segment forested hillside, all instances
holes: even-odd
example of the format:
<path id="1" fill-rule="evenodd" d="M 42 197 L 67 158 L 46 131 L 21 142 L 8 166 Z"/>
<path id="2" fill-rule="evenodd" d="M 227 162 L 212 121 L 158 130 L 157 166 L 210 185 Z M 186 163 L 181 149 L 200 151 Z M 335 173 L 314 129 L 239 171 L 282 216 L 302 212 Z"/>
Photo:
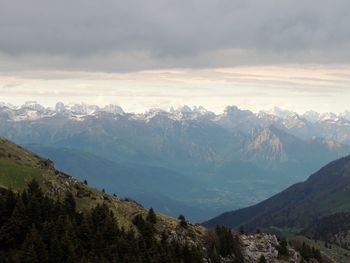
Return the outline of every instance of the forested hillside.
<path id="1" fill-rule="evenodd" d="M 150 210 L 145 218 L 140 214 L 132 221 L 138 230 L 137 234 L 133 229 L 126 229 L 118 225 L 115 215 L 106 204 L 100 204 L 84 212 L 79 212 L 76 207 L 75 197 L 69 191 L 62 200 L 56 200 L 46 197 L 35 180 L 28 184 L 28 189 L 16 194 L 10 190 L 1 189 L 0 208 L 0 256 L 3 262 L 109 262 L 202 262 L 202 255 L 201 248 L 194 245 L 183 244 L 177 241 L 167 242 L 168 235 L 164 232 L 160 233 L 161 239 L 157 238 L 155 227 L 157 217 L 153 210 Z"/>
<path id="2" fill-rule="evenodd" d="M 55 169 L 52 162 L 42 158 L 5 139 L 0 139 L 0 262 L 141 262 L 177 262 L 181 263 L 194 262 L 264 262 L 287 262 L 305 257 L 317 259 L 320 255 L 310 247 L 306 248 L 313 253 L 303 254 L 302 246 L 287 243 L 283 240 L 259 231 L 254 235 L 248 235 L 241 231 L 220 227 L 211 230 L 191 223 L 181 214 L 177 220 L 158 213 L 151 209 L 145 209 L 134 201 L 121 199 L 89 187 L 87 182 L 83 183 Z"/>

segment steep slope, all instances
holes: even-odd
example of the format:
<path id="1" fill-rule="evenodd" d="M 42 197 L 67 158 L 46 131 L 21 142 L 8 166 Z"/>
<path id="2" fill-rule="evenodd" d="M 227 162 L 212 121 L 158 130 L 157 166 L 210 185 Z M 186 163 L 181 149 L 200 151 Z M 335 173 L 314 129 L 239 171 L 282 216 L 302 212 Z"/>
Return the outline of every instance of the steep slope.
<path id="1" fill-rule="evenodd" d="M 193 178 L 165 168 L 125 162 L 114 162 L 90 153 L 67 148 L 58 148 L 36 144 L 30 144 L 25 147 L 53 161 L 58 169 L 67 173 L 82 181 L 87 180 L 90 185 L 109 192 L 134 199 L 147 207 L 151 206 L 162 213 L 172 216 L 183 214 L 194 222 L 200 222 L 226 210 L 236 208 L 236 203 L 246 205 L 259 201 L 263 198 L 271 195 L 282 189 L 280 185 L 286 182 L 286 178 L 279 178 L 278 174 L 258 167 L 248 162 L 242 162 L 226 163 L 217 168 L 213 173 L 216 177 L 205 180 L 205 176 Z M 253 196 L 246 197 L 243 189 L 252 188 L 261 193 L 258 198 Z M 154 197 L 162 195 L 164 197 L 156 201 Z M 210 200 L 210 196 L 215 196 L 215 202 Z M 272 187 L 276 190 L 271 192 Z M 230 192 L 234 192 L 231 196 Z"/>
<path id="2" fill-rule="evenodd" d="M 259 262 L 262 256 L 272 262 L 290 262 L 291 259 L 300 258 L 300 254 L 290 246 L 286 247 L 286 253 L 280 255 L 281 242 L 274 236 L 261 233 L 256 235 L 248 236 L 236 233 L 228 229 L 220 228 L 214 231 L 209 231 L 198 225 L 193 225 L 183 220 L 178 220 L 158 214 L 152 224 L 152 231 L 142 218 L 150 215 L 149 211 L 134 202 L 123 200 L 91 188 L 71 177 L 55 169 L 52 162 L 42 158 L 3 138 L 0 138 L 0 195 L 2 202 L 1 209 L 7 213 L 2 214 L 0 229 L 2 234 L 7 233 L 0 240 L 0 257 L 6 260 L 23 262 L 19 259 L 26 259 L 27 251 L 32 252 L 31 259 L 37 256 L 48 257 L 52 260 L 53 255 L 72 259 L 74 255 L 85 255 L 81 258 L 76 258 L 71 262 L 86 262 L 86 257 L 92 258 L 88 262 L 101 262 L 100 257 L 108 257 L 112 255 L 117 255 L 121 258 L 120 262 L 135 262 L 122 256 L 126 254 L 130 256 L 131 248 L 136 250 L 141 258 L 138 262 L 150 262 L 146 255 L 160 256 L 158 251 L 164 251 L 162 256 L 171 262 L 216 262 L 220 260 L 224 262 Z M 27 192 L 20 195 L 14 195 L 11 191 L 19 192 L 27 187 L 27 183 L 31 181 L 35 178 L 42 190 L 36 187 L 29 188 Z M 22 223 L 27 221 L 14 221 L 25 218 L 36 224 L 29 228 L 10 227 L 12 222 L 20 222 L 19 226 L 23 227 Z M 170 245 L 181 259 L 169 258 L 170 253 L 165 251 Z M 59 251 L 50 249 L 52 244 L 59 248 L 69 246 L 69 254 L 65 255 L 65 250 Z M 72 201 L 66 201 L 68 191 L 78 206 L 72 210 Z M 29 211 L 45 211 L 41 217 Z M 61 236 L 65 239 L 58 242 L 56 238 Z M 90 246 L 85 245 L 91 240 L 95 242 Z M 114 213 L 104 210 L 105 205 Z M 14 201 L 13 207 L 5 204 L 11 204 L 10 200 Z M 188 260 L 196 255 L 196 261 Z M 44 219 L 53 217 L 51 221 Z M 166 262 L 162 258 L 159 262 Z M 77 225 L 78 229 L 71 227 Z M 93 250 L 95 254 L 88 253 Z M 86 221 L 83 219 L 92 217 Z M 96 227 L 102 222 L 102 226 Z M 97 233 L 91 235 L 85 233 Z M 117 225 L 113 224 L 116 219 Z M 57 201 L 56 205 L 52 199 Z M 58 233 L 55 227 L 60 230 Z M 147 242 L 152 240 L 152 244 Z M 89 229 L 85 228 L 91 225 Z"/>
<path id="3" fill-rule="evenodd" d="M 349 244 L 350 238 L 350 212 L 346 213 L 342 212 L 340 213 L 336 213 L 316 220 L 310 225 L 301 232 L 303 235 L 316 240 L 321 240 L 341 246 L 342 248 L 350 250 L 350 242 Z"/>
<path id="4" fill-rule="evenodd" d="M 56 148 L 37 144 L 24 146 L 28 149 L 54 161 L 55 165 L 58 169 L 67 173 L 82 181 L 87 180 L 89 185 L 105 190 L 110 193 L 118 193 L 119 196 L 131 198 L 148 207 L 152 207 L 158 211 L 165 214 L 176 217 L 180 214 L 183 214 L 192 221 L 199 222 L 207 218 L 211 215 L 215 215 L 215 211 L 209 212 L 187 204 L 181 200 L 190 200 L 193 196 L 193 190 L 195 187 L 195 182 L 190 178 L 169 169 L 141 164 L 129 163 L 119 163 L 108 160 L 93 154 L 67 148 Z M 154 200 L 151 204 L 150 200 Z"/>
<path id="5" fill-rule="evenodd" d="M 116 108 L 101 109 L 93 105 L 74 105 L 66 106 L 59 104 L 56 109 L 45 109 L 34 103 L 28 103 L 22 107 L 14 109 L 5 106 L 0 109 L 0 134 L 24 146 L 43 143 L 54 150 L 43 152 L 37 147 L 33 150 L 53 160 L 60 169 L 80 179 L 87 179 L 92 186 L 105 189 L 109 192 L 116 192 L 123 196 L 135 197 L 147 187 L 147 192 L 158 193 L 191 207 L 200 207 L 205 213 L 200 215 L 193 210 L 184 208 L 191 213 L 186 216 L 199 223 L 223 212 L 249 206 L 265 199 L 293 184 L 306 179 L 308 175 L 324 164 L 350 153 L 350 146 L 327 139 L 317 138 L 318 133 L 310 133 L 302 139 L 298 136 L 289 133 L 293 127 L 309 127 L 303 125 L 304 119 L 297 115 L 278 111 L 284 119 L 274 115 L 259 114 L 229 106 L 224 113 L 217 115 L 201 108 L 191 109 L 187 107 L 170 111 L 154 109 L 141 114 L 126 113 Z M 170 207 L 175 202 L 169 202 L 166 206 Z M 63 149 L 65 153 L 55 153 Z M 178 211 L 177 206 L 172 211 Z"/>
<path id="6" fill-rule="evenodd" d="M 0 187 L 2 187 L 19 191 L 25 188 L 32 179 L 36 179 L 42 188 L 46 195 L 52 198 L 63 198 L 67 191 L 70 191 L 76 199 L 78 209 L 82 210 L 89 209 L 99 204 L 106 203 L 113 211 L 116 215 L 119 224 L 128 228 L 132 227 L 132 220 L 136 214 L 146 214 L 147 210 L 133 201 L 125 201 L 115 196 L 111 196 L 90 187 L 68 175 L 55 169 L 52 162 L 44 159 L 5 139 L 0 137 Z M 172 229 L 176 226 L 178 221 L 169 217 L 160 215 L 160 221 L 158 226 L 163 229 Z M 203 232 L 203 228 L 195 227 L 192 229 L 199 234 Z"/>
<path id="7" fill-rule="evenodd" d="M 226 213 L 204 223 L 205 226 L 214 227 L 217 225 L 223 225 L 231 227 L 236 227 L 244 223 L 251 230 L 257 227 L 301 228 L 305 227 L 318 218 L 338 212 L 345 212 L 350 211 L 350 157 L 345 157 L 329 164 L 310 176 L 308 180 L 302 183 L 295 184 L 282 192 L 256 205 L 235 211 Z"/>
<path id="8" fill-rule="evenodd" d="M 168 194 L 175 195 L 180 193 L 174 191 L 174 188 L 179 189 L 183 189 L 184 193 L 189 192 L 194 183 L 188 178 L 176 172 L 166 168 L 132 163 L 120 163 L 111 161 L 90 153 L 66 148 L 57 148 L 40 145 L 25 145 L 25 147 L 41 155 L 54 161 L 56 166 L 61 170 L 72 175 L 80 180 L 86 180 L 92 185 L 99 188 L 104 188 L 110 192 L 117 192 L 122 196 L 127 196 L 134 195 L 147 190 L 151 192 L 156 191 L 163 194 Z"/>

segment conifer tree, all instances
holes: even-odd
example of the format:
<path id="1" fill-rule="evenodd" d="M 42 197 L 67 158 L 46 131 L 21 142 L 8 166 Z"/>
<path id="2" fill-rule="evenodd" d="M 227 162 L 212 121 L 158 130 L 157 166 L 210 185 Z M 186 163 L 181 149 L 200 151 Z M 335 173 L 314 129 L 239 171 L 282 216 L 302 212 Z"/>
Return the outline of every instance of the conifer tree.
<path id="1" fill-rule="evenodd" d="M 239 233 L 242 235 L 246 234 L 245 230 L 244 225 L 241 225 L 239 228 Z"/>
<path id="2" fill-rule="evenodd" d="M 180 214 L 182 215 L 179 215 L 178 219 L 180 220 L 179 225 L 183 228 L 187 228 L 188 226 L 187 222 L 184 215 Z"/>
<path id="3" fill-rule="evenodd" d="M 75 216 L 76 210 L 76 202 L 74 197 L 72 193 L 71 192 L 67 192 L 63 202 L 63 205 L 64 209 L 68 215 L 72 218 L 76 217 Z"/>
<path id="4" fill-rule="evenodd" d="M 264 255 L 261 255 L 260 260 L 259 258 L 259 263 L 267 263 L 267 261 Z"/>
<path id="5" fill-rule="evenodd" d="M 41 237 L 38 231 L 35 227 L 34 225 L 33 225 L 24 242 L 22 248 L 23 252 L 21 262 L 26 263 L 38 262 L 39 263 L 44 263 L 48 262 L 48 255 L 47 250 L 45 245 L 42 241 Z"/>
<path id="6" fill-rule="evenodd" d="M 286 238 L 282 237 L 284 238 L 281 238 L 279 248 L 278 246 L 278 251 L 280 255 L 288 255 L 288 244 Z"/>
<path id="7" fill-rule="evenodd" d="M 154 208 L 150 208 L 148 212 L 148 214 L 146 218 L 148 222 L 153 223 L 151 224 L 155 224 L 157 221 L 157 217 L 153 209 Z"/>

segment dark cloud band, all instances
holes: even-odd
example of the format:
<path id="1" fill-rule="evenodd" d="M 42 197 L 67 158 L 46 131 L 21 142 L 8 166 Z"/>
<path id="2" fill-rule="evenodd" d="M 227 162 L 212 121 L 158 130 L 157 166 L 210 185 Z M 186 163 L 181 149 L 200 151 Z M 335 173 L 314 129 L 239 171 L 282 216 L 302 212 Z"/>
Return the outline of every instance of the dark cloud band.
<path id="1" fill-rule="evenodd" d="M 311 0 L 307 1 L 267 0 L 262 1 L 244 0 L 192 0 L 180 1 L 170 0 L 130 1 L 112 0 L 91 1 L 81 0 L 32 0 L 0 0 L 0 52 L 8 65 L 14 68 L 24 67 L 28 69 L 44 68 L 104 71 L 122 71 L 168 67 L 192 67 L 196 68 L 226 66 L 286 63 L 350 63 L 350 17 L 348 13 L 350 2 L 346 0 Z"/>

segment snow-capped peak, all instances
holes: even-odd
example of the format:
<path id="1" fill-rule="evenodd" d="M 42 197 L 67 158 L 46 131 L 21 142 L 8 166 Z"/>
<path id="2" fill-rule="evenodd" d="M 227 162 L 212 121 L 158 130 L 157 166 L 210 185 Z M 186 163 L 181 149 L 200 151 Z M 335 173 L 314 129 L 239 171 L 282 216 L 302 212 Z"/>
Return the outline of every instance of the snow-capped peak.
<path id="1" fill-rule="evenodd" d="M 275 107 L 271 110 L 265 112 L 267 113 L 276 116 L 282 119 L 293 118 L 297 118 L 298 116 L 299 115 L 295 112 L 288 110 L 283 109 L 278 107 Z"/>
<path id="2" fill-rule="evenodd" d="M 110 104 L 108 105 L 107 105 L 102 109 L 105 113 L 106 112 L 114 114 L 118 114 L 122 115 L 125 114 L 124 110 L 119 106 L 118 105 Z"/>
<path id="3" fill-rule="evenodd" d="M 341 116 L 341 117 L 349 121 L 350 121 L 350 111 L 347 110 L 345 111 L 339 115 Z"/>
<path id="4" fill-rule="evenodd" d="M 338 118 L 339 120 L 339 118 L 336 114 L 332 112 L 330 112 L 321 114 L 320 115 L 319 121 L 334 120 L 335 122 Z"/>
<path id="5" fill-rule="evenodd" d="M 315 123 L 320 120 L 320 113 L 313 111 L 308 111 L 306 112 L 302 115 L 304 119 L 305 118 L 308 121 L 312 123 Z"/>
<path id="6" fill-rule="evenodd" d="M 25 109 L 25 108 L 34 110 L 40 112 L 41 112 L 45 111 L 45 107 L 41 105 L 35 101 L 28 101 L 24 103 L 21 107 L 21 108 Z"/>

